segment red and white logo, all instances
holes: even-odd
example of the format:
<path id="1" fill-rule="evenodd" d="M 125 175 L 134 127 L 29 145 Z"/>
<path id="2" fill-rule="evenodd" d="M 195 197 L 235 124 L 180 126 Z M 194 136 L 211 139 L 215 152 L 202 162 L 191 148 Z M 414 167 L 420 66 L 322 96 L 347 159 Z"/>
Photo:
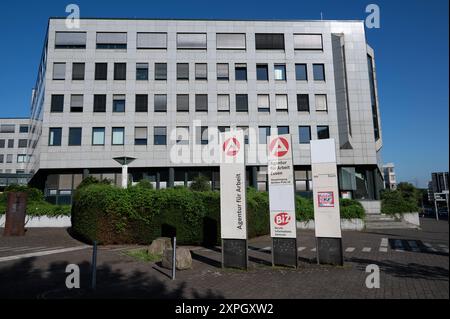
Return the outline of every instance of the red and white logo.
<path id="1" fill-rule="evenodd" d="M 318 201 L 319 207 L 333 207 L 335 206 L 334 193 L 332 192 L 319 192 L 318 195 Z"/>
<path id="2" fill-rule="evenodd" d="M 239 153 L 241 146 L 239 142 L 236 137 L 231 138 L 227 139 L 223 145 L 223 150 L 226 155 L 232 157 L 234 157 Z"/>
<path id="3" fill-rule="evenodd" d="M 282 157 L 286 155 L 289 151 L 289 143 L 287 139 L 282 137 L 278 137 L 278 138 L 273 139 L 269 146 L 269 150 L 272 155 L 276 157 Z"/>
<path id="4" fill-rule="evenodd" d="M 274 220 L 275 224 L 279 226 L 285 226 L 289 224 L 291 220 L 291 219 L 290 215 L 286 212 L 282 212 L 276 215 L 275 214 Z"/>

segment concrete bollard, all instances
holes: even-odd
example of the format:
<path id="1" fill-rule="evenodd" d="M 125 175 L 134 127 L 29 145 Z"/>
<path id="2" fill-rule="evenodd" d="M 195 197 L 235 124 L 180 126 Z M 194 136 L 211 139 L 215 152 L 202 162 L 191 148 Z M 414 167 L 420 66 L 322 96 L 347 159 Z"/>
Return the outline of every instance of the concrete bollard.
<path id="1" fill-rule="evenodd" d="M 26 214 L 27 200 L 28 194 L 24 192 L 12 192 L 8 194 L 7 199 L 7 203 L 6 220 L 5 225 L 4 236 L 25 236 L 25 220 Z"/>

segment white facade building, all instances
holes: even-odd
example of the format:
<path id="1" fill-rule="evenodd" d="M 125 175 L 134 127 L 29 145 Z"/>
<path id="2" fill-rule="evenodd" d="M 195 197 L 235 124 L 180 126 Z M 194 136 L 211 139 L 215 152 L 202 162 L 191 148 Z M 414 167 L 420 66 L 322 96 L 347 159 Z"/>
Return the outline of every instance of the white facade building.
<path id="1" fill-rule="evenodd" d="M 396 190 L 397 188 L 397 183 L 395 169 L 395 165 L 392 163 L 388 163 L 383 166 L 384 177 L 385 185 L 386 189 L 392 190 Z"/>

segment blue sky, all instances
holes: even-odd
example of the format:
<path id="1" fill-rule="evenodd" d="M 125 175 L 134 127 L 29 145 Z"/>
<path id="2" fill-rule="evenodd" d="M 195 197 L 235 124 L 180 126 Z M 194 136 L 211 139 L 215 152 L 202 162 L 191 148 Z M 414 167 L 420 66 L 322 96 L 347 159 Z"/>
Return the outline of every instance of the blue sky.
<path id="1" fill-rule="evenodd" d="M 0 117 L 19 117 L 28 116 L 31 89 L 34 84 L 49 16 L 65 16 L 65 6 L 71 2 L 80 5 L 82 17 L 196 18 L 265 19 L 319 19 L 322 11 L 324 19 L 355 19 L 364 20 L 366 16 L 365 9 L 368 4 L 377 3 L 381 11 L 381 29 L 367 29 L 368 42 L 375 49 L 377 68 L 384 144 L 383 155 L 384 162 L 395 162 L 399 181 L 409 181 L 425 187 L 432 171 L 448 171 L 449 159 L 449 95 L 448 91 L 449 81 L 449 37 L 448 0 L 423 0 L 401 1 L 361 0 L 267 1 L 237 1 L 233 0 L 221 1 L 206 0 L 196 1 L 144 1 L 130 0 L 124 1 L 110 0 L 90 1 L 81 0 L 77 1 L 36 1 L 0 2 L 0 23 L 4 38 L 0 52 L 1 69 L 0 78 Z"/>

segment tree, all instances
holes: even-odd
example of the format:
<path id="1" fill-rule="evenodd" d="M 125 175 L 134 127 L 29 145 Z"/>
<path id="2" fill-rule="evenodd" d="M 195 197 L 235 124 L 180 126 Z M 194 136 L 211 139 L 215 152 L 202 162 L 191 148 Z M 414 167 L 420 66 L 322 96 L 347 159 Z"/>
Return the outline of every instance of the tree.
<path id="1" fill-rule="evenodd" d="M 193 182 L 190 187 L 191 190 L 201 192 L 211 191 L 211 187 L 209 183 L 210 182 L 208 178 L 203 175 L 199 175 L 198 177 L 194 178 Z"/>

